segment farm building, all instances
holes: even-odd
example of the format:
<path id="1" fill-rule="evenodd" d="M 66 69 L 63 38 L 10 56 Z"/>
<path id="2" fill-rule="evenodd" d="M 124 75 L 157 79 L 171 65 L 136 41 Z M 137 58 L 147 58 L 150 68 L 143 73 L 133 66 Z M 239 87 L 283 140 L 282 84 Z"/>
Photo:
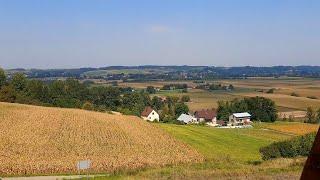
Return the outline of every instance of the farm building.
<path id="1" fill-rule="evenodd" d="M 141 116 L 144 120 L 153 121 L 159 121 L 159 114 L 153 109 L 149 106 L 147 106 L 141 114 Z"/>
<path id="2" fill-rule="evenodd" d="M 212 110 L 206 109 L 207 110 L 203 109 L 202 110 L 196 111 L 194 114 L 194 115 L 197 120 L 197 122 L 205 122 L 209 125 L 216 125 L 217 120 L 216 115 L 217 115 L 215 110 L 211 109 Z"/>
<path id="3" fill-rule="evenodd" d="M 233 113 L 233 114 L 229 116 L 229 124 L 233 125 L 234 126 L 249 124 L 251 123 L 251 115 L 249 113 L 245 112 L 243 113 Z"/>
<path id="4" fill-rule="evenodd" d="M 186 114 L 181 114 L 178 118 L 177 120 L 186 123 L 184 124 L 194 123 L 198 120 L 194 117 L 190 115 Z"/>

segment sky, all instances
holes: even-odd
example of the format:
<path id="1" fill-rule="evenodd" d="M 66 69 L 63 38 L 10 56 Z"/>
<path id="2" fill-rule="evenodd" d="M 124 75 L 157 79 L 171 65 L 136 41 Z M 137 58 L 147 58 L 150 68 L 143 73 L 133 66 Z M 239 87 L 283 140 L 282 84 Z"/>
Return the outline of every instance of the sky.
<path id="1" fill-rule="evenodd" d="M 59 68 L 102 67 L 116 65 L 196 65 L 219 66 L 246 66 L 303 65 L 320 65 L 320 0 L 314 0 L 155 0 L 0 0 L 0 67 L 7 68 L 40 68 L 44 69 Z"/>

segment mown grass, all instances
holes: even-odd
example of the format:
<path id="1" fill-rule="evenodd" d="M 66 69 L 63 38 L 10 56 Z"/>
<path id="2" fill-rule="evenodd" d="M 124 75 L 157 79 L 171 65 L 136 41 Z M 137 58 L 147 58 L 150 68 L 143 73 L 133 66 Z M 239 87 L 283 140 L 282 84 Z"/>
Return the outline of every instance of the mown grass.
<path id="1" fill-rule="evenodd" d="M 266 123 L 260 124 L 255 124 L 255 128 L 249 129 L 219 129 L 193 125 L 189 126 L 166 124 L 155 124 L 171 134 L 179 140 L 189 145 L 202 154 L 207 159 L 202 163 L 197 163 L 174 165 L 157 168 L 147 169 L 127 173 L 111 175 L 97 179 L 249 179 L 283 179 L 298 179 L 306 158 L 284 159 L 278 159 L 270 161 L 262 161 L 259 152 L 259 148 L 273 142 L 293 137 L 294 135 L 285 134 L 280 132 L 265 130 Z"/>
<path id="2" fill-rule="evenodd" d="M 159 124 L 160 127 L 164 129 L 178 139 L 190 145 L 204 155 L 208 160 L 215 159 L 223 157 L 222 156 L 244 162 L 249 161 L 257 161 L 261 160 L 259 152 L 259 148 L 277 140 L 282 140 L 290 137 L 291 136 L 275 132 L 266 131 L 262 129 L 221 129 L 202 126 L 188 125 L 190 126 L 173 125 L 163 124 Z"/>

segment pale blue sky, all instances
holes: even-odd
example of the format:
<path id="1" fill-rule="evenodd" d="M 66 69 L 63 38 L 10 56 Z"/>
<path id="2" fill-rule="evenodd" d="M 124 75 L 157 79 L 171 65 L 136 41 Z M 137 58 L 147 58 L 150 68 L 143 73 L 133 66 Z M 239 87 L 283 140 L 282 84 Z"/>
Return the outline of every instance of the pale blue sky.
<path id="1" fill-rule="evenodd" d="M 0 0 L 0 66 L 7 68 L 58 68 L 97 67 L 115 65 L 183 65 L 238 66 L 250 65 L 257 66 L 288 65 L 320 65 L 320 0 L 314 0 L 187 0 Z"/>

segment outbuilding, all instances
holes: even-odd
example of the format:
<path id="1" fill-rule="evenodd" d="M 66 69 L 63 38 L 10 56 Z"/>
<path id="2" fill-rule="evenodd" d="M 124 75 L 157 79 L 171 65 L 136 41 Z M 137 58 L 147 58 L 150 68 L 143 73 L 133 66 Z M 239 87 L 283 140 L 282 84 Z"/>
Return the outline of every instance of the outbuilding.
<path id="1" fill-rule="evenodd" d="M 185 123 L 186 124 L 192 123 L 196 122 L 196 118 L 190 115 L 186 114 L 181 114 L 178 118 L 177 120 Z"/>

